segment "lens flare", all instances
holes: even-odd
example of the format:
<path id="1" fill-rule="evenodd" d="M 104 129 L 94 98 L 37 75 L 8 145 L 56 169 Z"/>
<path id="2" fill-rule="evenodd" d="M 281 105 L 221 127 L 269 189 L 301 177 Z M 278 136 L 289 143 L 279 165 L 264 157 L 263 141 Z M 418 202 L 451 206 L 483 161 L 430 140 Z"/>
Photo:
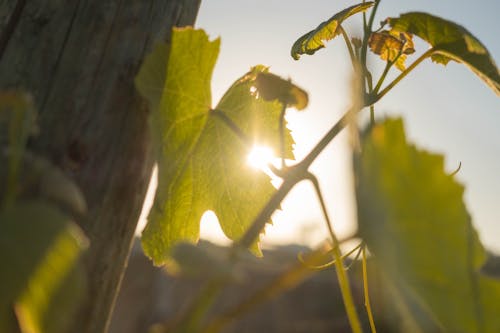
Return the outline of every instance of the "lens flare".
<path id="1" fill-rule="evenodd" d="M 254 146 L 250 152 L 247 157 L 247 161 L 250 166 L 256 169 L 265 170 L 269 164 L 273 161 L 274 156 L 273 152 L 269 147 L 261 146 Z"/>

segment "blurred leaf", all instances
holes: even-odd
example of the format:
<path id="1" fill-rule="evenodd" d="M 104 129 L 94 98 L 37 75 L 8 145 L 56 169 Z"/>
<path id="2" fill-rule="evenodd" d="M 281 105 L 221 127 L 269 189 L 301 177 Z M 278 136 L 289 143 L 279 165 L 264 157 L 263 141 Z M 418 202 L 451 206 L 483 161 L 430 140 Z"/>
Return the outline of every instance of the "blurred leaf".
<path id="1" fill-rule="evenodd" d="M 85 198 L 74 182 L 57 167 L 44 158 L 35 155 L 28 151 L 25 151 L 18 163 L 17 172 L 18 176 L 14 186 L 16 194 L 18 200 L 22 200 L 35 198 L 42 199 L 55 205 L 65 211 L 75 215 L 80 215 L 85 213 L 87 209 Z M 0 188 L 4 187 L 8 180 L 8 172 L 3 167 L 8 163 L 3 163 L 12 159 L 12 154 L 8 152 L 4 154 L 0 153 Z"/>
<path id="2" fill-rule="evenodd" d="M 366 11 L 369 8 L 373 6 L 374 2 L 364 2 L 347 8 L 336 14 L 326 21 L 321 23 L 317 28 L 301 36 L 293 45 L 291 51 L 291 56 L 296 60 L 298 60 L 302 54 L 312 55 L 318 50 L 325 47 L 324 42 L 331 40 L 341 33 L 339 28 L 343 21 L 355 14 Z"/>
<path id="3" fill-rule="evenodd" d="M 86 239 L 78 228 L 66 217 L 46 204 L 38 203 L 25 203 L 13 205 L 0 213 L 0 223 L 2 230 L 0 234 L 0 260 L 2 275 L 0 289 L 0 332 L 10 332 L 15 330 L 12 320 L 13 306 L 21 332 L 37 333 L 41 332 L 45 333 L 62 332 L 66 329 L 78 304 L 79 298 L 82 294 L 83 282 L 79 273 L 77 263 L 82 250 L 86 247 Z"/>
<path id="4" fill-rule="evenodd" d="M 196 245 L 189 243 L 179 242 L 172 250 L 172 259 L 168 261 L 166 267 L 171 274 L 180 275 L 184 277 L 212 281 L 236 281 L 242 279 L 242 272 L 235 270 L 235 265 L 230 259 L 229 253 L 230 248 L 221 248 L 209 243 L 201 242 Z"/>
<path id="5" fill-rule="evenodd" d="M 409 302 L 417 302 L 448 332 L 500 332 L 500 318 L 497 313 L 500 306 L 500 283 L 478 272 L 486 257 L 485 252 L 471 223 L 470 217 L 463 202 L 464 188 L 445 172 L 443 156 L 422 151 L 406 141 L 402 121 L 389 119 L 368 129 L 363 138 L 361 155 L 355 158 L 356 191 L 360 234 L 368 245 L 382 271 L 386 273 L 401 295 Z"/>
<path id="6" fill-rule="evenodd" d="M 500 96 L 500 73 L 494 61 L 486 48 L 481 42 L 462 26 L 452 22 L 426 13 L 416 12 L 403 14 L 398 18 L 391 18 L 388 20 L 394 31 L 405 32 L 416 35 L 428 42 L 432 47 L 434 52 L 431 57 L 433 61 L 446 65 L 451 60 L 457 61 L 466 65 L 484 81 L 485 81 L 496 94 Z"/>
<path id="7" fill-rule="evenodd" d="M 19 166 L 29 136 L 36 133 L 37 129 L 36 122 L 36 114 L 31 97 L 27 94 L 19 91 L 0 91 L 0 125 L 6 125 L 7 130 L 3 130 L 2 126 L 0 126 L 0 143 L 4 142 L 8 143 L 9 152 L 8 169 L 8 175 L 5 189 L 0 189 L 1 191 L 5 191 L 4 196 L 4 200 L 12 203 L 17 194 L 15 191 L 18 176 Z M 6 138 L 2 137 L 3 133 L 7 134 Z"/>
<path id="8" fill-rule="evenodd" d="M 277 100 L 288 106 L 294 107 L 298 110 L 302 110 L 308 105 L 308 96 L 305 91 L 292 83 L 291 80 L 286 80 L 274 74 L 266 72 L 259 72 L 257 75 L 255 84 L 258 94 L 266 101 L 270 101 Z"/>
<path id="9" fill-rule="evenodd" d="M 412 35 L 407 33 L 401 33 L 385 30 L 387 31 L 374 32 L 370 35 L 368 44 L 372 52 L 380 56 L 381 59 L 392 62 L 396 61 L 395 65 L 399 70 L 404 71 L 405 69 L 405 63 L 407 55 L 414 53 L 414 45 L 412 39 Z"/>
<path id="10" fill-rule="evenodd" d="M 142 243 L 146 254 L 152 258 L 155 264 L 162 264 L 169 258 L 172 247 L 179 241 L 197 242 L 199 235 L 199 225 L 202 214 L 207 210 L 213 210 L 217 215 L 224 233 L 232 240 L 241 237 L 258 212 L 274 191 L 268 176 L 248 165 L 246 159 L 252 144 L 256 143 L 279 148 L 279 116 L 282 108 L 278 101 L 269 102 L 255 96 L 251 92 L 258 74 L 268 70 L 262 66 L 257 66 L 232 85 L 215 109 L 211 111 L 211 100 L 210 83 L 212 71 L 219 51 L 219 40 L 210 42 L 204 30 L 174 29 L 170 49 L 165 46 L 157 46 L 147 58 L 136 79 L 138 89 L 151 105 L 151 125 L 158 154 L 159 174 L 155 202 L 148 218 L 148 223 L 142 235 Z M 222 118 L 230 119 L 251 142 L 246 142 L 234 132 Z M 293 142 L 287 130 L 286 135 L 286 157 L 293 157 L 291 146 Z M 261 254 L 255 243 L 253 249 L 254 253 Z"/>

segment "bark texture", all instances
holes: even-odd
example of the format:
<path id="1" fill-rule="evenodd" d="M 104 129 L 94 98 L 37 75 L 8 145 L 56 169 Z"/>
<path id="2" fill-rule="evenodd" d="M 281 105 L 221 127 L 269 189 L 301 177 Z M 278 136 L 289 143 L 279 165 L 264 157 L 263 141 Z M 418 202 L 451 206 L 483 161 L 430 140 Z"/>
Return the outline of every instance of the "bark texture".
<path id="1" fill-rule="evenodd" d="M 143 202 L 153 163 L 149 138 L 147 106 L 135 91 L 133 80 L 145 55 L 151 48 L 155 40 L 169 38 L 171 26 L 193 25 L 201 0 L 0 0 L 0 88 L 17 88 L 32 93 L 39 116 L 40 134 L 30 142 L 29 149 L 49 159 L 57 165 L 79 185 L 87 200 L 88 214 L 78 222 L 92 243 L 85 257 L 86 272 L 89 286 L 86 300 L 74 321 L 72 332 L 96 333 L 105 332 L 130 251 L 131 243 Z"/>

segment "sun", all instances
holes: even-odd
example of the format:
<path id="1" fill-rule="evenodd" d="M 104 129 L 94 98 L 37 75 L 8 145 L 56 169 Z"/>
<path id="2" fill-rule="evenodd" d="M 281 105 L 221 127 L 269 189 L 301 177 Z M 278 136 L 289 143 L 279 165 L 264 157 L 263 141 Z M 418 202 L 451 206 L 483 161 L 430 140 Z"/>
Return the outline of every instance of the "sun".
<path id="1" fill-rule="evenodd" d="M 273 151 L 271 148 L 264 146 L 254 146 L 251 150 L 247 157 L 247 163 L 253 168 L 263 170 L 267 169 L 269 164 L 272 163 L 275 158 Z"/>

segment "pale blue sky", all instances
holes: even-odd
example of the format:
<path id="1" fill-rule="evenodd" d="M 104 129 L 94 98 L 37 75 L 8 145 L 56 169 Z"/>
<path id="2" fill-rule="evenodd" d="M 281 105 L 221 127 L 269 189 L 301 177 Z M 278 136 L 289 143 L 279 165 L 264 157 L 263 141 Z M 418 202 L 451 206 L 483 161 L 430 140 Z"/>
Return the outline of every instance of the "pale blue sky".
<path id="1" fill-rule="evenodd" d="M 290 127 L 297 140 L 296 153 L 299 158 L 305 154 L 343 113 L 348 105 L 349 83 L 351 69 L 348 55 L 340 38 L 331 42 L 314 56 L 303 56 L 300 61 L 294 61 L 289 54 L 291 45 L 300 36 L 345 7 L 357 3 L 352 1 L 318 0 L 299 1 L 283 0 L 203 0 L 196 26 L 205 29 L 211 37 L 222 37 L 221 50 L 213 78 L 214 105 L 230 84 L 252 66 L 260 63 L 270 66 L 272 71 L 285 77 L 290 77 L 310 94 L 310 107 L 303 113 L 290 112 Z M 500 253 L 500 99 L 465 66 L 453 63 L 446 67 L 428 62 L 420 66 L 376 106 L 377 116 L 398 115 L 404 117 L 409 136 L 421 146 L 446 154 L 447 170 L 455 169 L 461 160 L 462 168 L 457 178 L 466 185 L 465 200 L 481 238 L 488 247 Z M 424 11 L 461 23 L 485 44 L 496 61 L 500 62 L 499 24 L 500 0 L 468 1 L 382 0 L 376 22 L 386 17 L 409 11 Z M 328 202 L 329 210 L 340 231 L 346 233 L 351 230 L 354 217 L 350 207 L 352 197 L 349 172 L 350 158 L 346 135 L 342 135 L 313 166 L 313 170 L 319 177 Z M 320 211 L 315 200 L 314 194 L 308 185 L 300 185 L 291 194 L 274 226 L 268 229 L 265 242 L 284 242 L 293 240 L 313 244 L 326 237 Z M 346 27 L 353 37 L 361 29 L 361 16 L 350 18 Z M 373 57 L 372 65 L 384 66 Z M 211 224 L 204 229 L 215 228 Z"/>

